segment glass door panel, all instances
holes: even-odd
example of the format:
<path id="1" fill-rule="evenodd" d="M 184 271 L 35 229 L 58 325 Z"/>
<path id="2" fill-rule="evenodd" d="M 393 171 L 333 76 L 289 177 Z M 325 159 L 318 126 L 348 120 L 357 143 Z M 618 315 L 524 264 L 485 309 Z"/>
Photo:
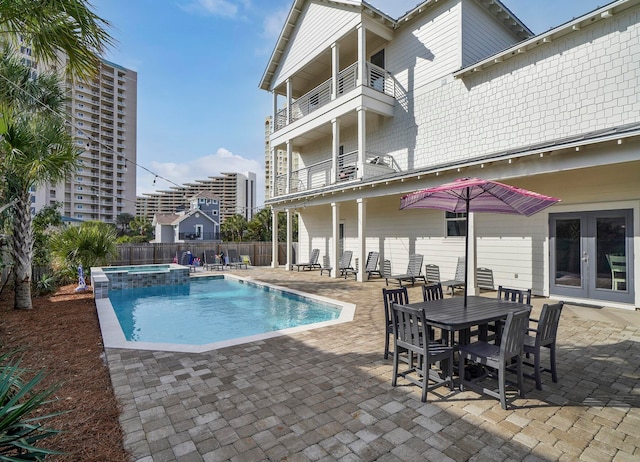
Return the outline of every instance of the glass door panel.
<path id="1" fill-rule="evenodd" d="M 608 289 L 616 291 L 626 291 L 627 287 L 626 268 L 627 264 L 626 249 L 626 223 L 624 217 L 606 217 L 602 218 L 596 218 L 596 242 L 597 268 L 596 289 Z"/>
<path id="2" fill-rule="evenodd" d="M 554 249 L 556 257 L 555 278 L 555 284 L 561 286 L 578 287 L 582 287 L 582 266 L 581 235 L 582 223 L 581 218 L 555 219 L 555 247 Z"/>

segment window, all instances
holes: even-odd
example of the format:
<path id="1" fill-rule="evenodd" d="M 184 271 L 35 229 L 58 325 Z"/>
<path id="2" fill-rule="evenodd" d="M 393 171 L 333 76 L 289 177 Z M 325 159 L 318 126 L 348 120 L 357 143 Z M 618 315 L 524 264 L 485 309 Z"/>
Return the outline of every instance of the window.
<path id="1" fill-rule="evenodd" d="M 465 236 L 466 232 L 466 213 L 461 213 L 445 212 L 446 214 L 445 218 L 446 224 L 446 237 L 452 237 Z"/>
<path id="2" fill-rule="evenodd" d="M 79 195 L 75 198 L 78 200 L 83 200 L 83 196 L 81 195 Z"/>
<path id="3" fill-rule="evenodd" d="M 54 198 L 56 197 L 56 190 L 51 188 L 49 192 L 51 197 Z"/>
<path id="4" fill-rule="evenodd" d="M 83 214 L 76 214 L 75 217 L 79 219 L 82 219 L 83 218 Z"/>
<path id="5" fill-rule="evenodd" d="M 77 186 L 76 190 L 77 189 L 79 191 L 83 191 L 83 186 Z"/>
<path id="6" fill-rule="evenodd" d="M 81 204 L 77 204 L 76 207 L 78 209 L 83 209 L 83 205 Z"/>

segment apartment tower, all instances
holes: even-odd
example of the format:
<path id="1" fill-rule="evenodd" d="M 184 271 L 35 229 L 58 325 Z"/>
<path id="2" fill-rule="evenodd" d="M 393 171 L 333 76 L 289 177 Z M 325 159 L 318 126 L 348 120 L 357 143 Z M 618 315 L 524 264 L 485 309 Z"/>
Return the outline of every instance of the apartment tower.
<path id="1" fill-rule="evenodd" d="M 189 200 L 198 193 L 206 191 L 211 193 L 219 199 L 221 223 L 226 219 L 238 213 L 248 220 L 252 219 L 256 211 L 256 174 L 251 171 L 244 174 L 238 173 L 221 173 L 221 176 L 211 176 L 204 180 L 197 180 L 193 183 L 187 183 L 180 187 L 173 187 L 169 190 L 165 190 L 154 193 L 148 193 L 136 198 L 136 216 L 141 216 L 151 220 L 155 214 L 170 214 L 189 208 Z"/>
<path id="2" fill-rule="evenodd" d="M 34 212 L 45 206 L 60 202 L 64 205 L 61 211 L 63 216 L 84 221 L 96 220 L 115 224 L 118 215 L 124 213 L 135 214 L 136 186 L 137 83 L 137 73 L 109 61 L 101 60 L 98 72 L 92 79 L 67 83 L 70 97 L 67 107 L 74 142 L 81 151 L 78 168 L 75 174 L 63 183 L 41 187 L 35 193 Z"/>

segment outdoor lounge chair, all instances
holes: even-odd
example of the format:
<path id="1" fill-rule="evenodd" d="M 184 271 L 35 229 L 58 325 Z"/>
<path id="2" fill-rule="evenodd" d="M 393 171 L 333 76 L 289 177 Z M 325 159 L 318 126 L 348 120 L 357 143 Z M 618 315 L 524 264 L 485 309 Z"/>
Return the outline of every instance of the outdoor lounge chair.
<path id="1" fill-rule="evenodd" d="M 426 284 L 440 283 L 440 277 L 439 266 L 434 264 L 425 264 L 425 270 Z"/>
<path id="2" fill-rule="evenodd" d="M 372 275 L 377 275 L 378 277 L 382 277 L 381 271 L 378 269 L 379 253 L 372 251 L 368 253 L 366 264 L 365 267 L 365 271 L 367 274 L 367 279 L 371 279 Z"/>
<path id="3" fill-rule="evenodd" d="M 352 255 L 352 251 L 348 250 L 344 250 L 343 253 L 339 263 L 338 269 L 340 276 L 343 276 L 347 270 L 353 270 L 353 267 L 351 265 Z"/>
<path id="4" fill-rule="evenodd" d="M 323 255 L 323 262 L 321 267 L 320 268 L 320 275 L 323 275 L 324 272 L 327 272 L 330 277 L 331 273 L 332 267 L 330 264 L 330 259 L 329 255 Z"/>
<path id="5" fill-rule="evenodd" d="M 359 260 L 357 257 L 355 260 L 355 268 L 346 268 L 343 272 L 345 278 L 346 280 L 349 275 L 353 275 L 355 280 L 357 280 L 357 276 L 359 269 Z"/>
<path id="6" fill-rule="evenodd" d="M 309 262 L 301 263 L 294 264 L 293 266 L 297 268 L 299 272 L 301 267 L 304 271 L 306 269 L 310 270 L 322 268 L 318 262 L 319 254 L 319 249 L 312 249 L 312 250 Z"/>
<path id="7" fill-rule="evenodd" d="M 227 262 L 230 267 L 233 267 L 241 269 L 244 266 L 245 269 L 249 269 L 246 263 L 241 260 L 243 259 L 240 258 L 236 249 L 228 249 L 228 262 Z"/>
<path id="8" fill-rule="evenodd" d="M 224 270 L 224 263 L 221 259 L 215 252 L 214 250 L 204 250 L 204 267 L 207 271 L 214 270 Z"/>
<path id="9" fill-rule="evenodd" d="M 425 280 L 425 276 L 421 275 L 421 271 L 423 259 L 423 255 L 419 254 L 413 254 L 409 256 L 409 261 L 406 273 L 402 274 L 394 275 L 385 275 L 385 281 L 387 286 L 390 280 L 394 280 L 398 282 L 402 288 L 402 281 L 411 281 L 412 285 L 416 285 L 415 284 L 416 279 L 421 279 Z"/>
<path id="10" fill-rule="evenodd" d="M 445 281 L 441 281 L 442 286 L 447 288 L 451 290 L 451 294 L 453 297 L 455 289 L 460 288 L 465 289 L 465 281 L 464 283 L 465 275 L 465 271 L 466 259 L 463 257 L 459 257 L 456 268 L 454 279 Z"/>

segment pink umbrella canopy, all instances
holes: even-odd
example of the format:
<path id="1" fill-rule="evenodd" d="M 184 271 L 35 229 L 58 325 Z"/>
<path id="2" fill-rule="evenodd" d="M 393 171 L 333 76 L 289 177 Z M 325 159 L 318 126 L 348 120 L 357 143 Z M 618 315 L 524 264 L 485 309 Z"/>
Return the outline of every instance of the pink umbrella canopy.
<path id="1" fill-rule="evenodd" d="M 400 209 L 419 208 L 430 208 L 443 210 L 451 212 L 485 212 L 515 214 L 530 216 L 561 200 L 523 189 L 493 181 L 476 178 L 461 178 L 449 183 L 411 193 L 402 197 Z"/>
<path id="2" fill-rule="evenodd" d="M 417 191 L 402 197 L 400 209 L 423 208 L 437 209 L 457 213 L 481 212 L 514 214 L 526 216 L 530 216 L 560 201 L 559 199 L 497 182 L 478 178 L 461 178 L 448 183 L 438 186 Z M 468 220 L 466 220 L 465 239 L 465 261 L 468 262 Z M 465 268 L 465 279 L 464 306 L 467 307 L 467 268 Z"/>

